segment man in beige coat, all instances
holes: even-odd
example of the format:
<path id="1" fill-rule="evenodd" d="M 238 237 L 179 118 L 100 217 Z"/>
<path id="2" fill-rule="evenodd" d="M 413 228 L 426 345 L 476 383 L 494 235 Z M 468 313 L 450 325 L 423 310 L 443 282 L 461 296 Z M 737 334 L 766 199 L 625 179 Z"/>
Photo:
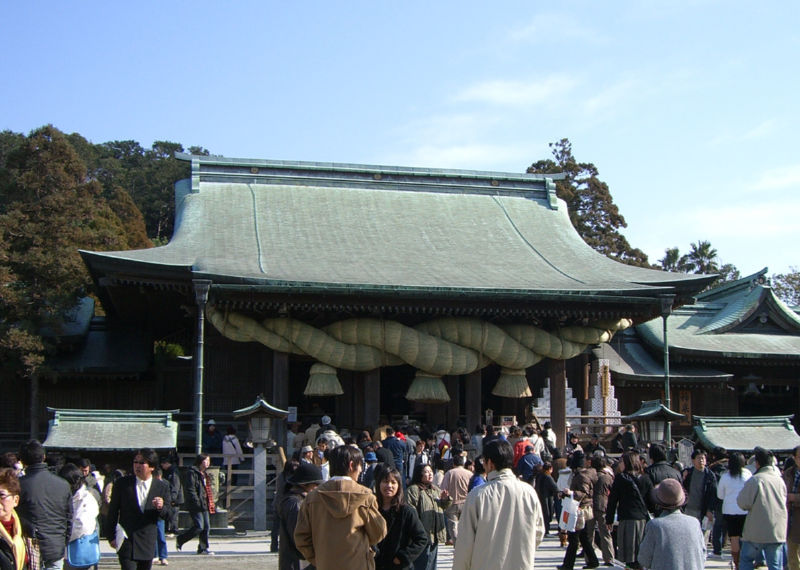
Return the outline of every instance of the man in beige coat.
<path id="1" fill-rule="evenodd" d="M 544 525 L 541 506 L 536 492 L 532 486 L 517 479 L 511 470 L 513 463 L 513 450 L 507 441 L 496 440 L 484 445 L 483 453 L 485 465 L 488 473 L 488 483 L 472 490 L 467 497 L 458 526 L 458 540 L 455 546 L 453 570 L 517 570 L 534 568 L 535 553 L 544 536 Z"/>
<path id="2" fill-rule="evenodd" d="M 307 495 L 301 507 L 294 535 L 296 546 L 305 559 L 319 570 L 373 570 L 375 565 L 372 547 L 385 537 L 387 530 L 385 521 L 379 510 L 375 495 L 369 490 L 356 482 L 361 471 L 363 458 L 359 448 L 347 445 L 338 447 L 329 452 L 329 461 L 332 478 Z"/>
<path id="3" fill-rule="evenodd" d="M 765 561 L 769 570 L 783 570 L 783 546 L 786 540 L 786 532 L 788 519 L 786 506 L 787 496 L 786 486 L 774 462 L 774 457 L 772 452 L 756 446 L 754 454 L 757 471 L 744 485 L 737 498 L 737 504 L 742 509 L 748 511 L 742 533 L 742 546 L 740 554 L 740 569 L 751 570 L 759 551 L 763 551 Z"/>

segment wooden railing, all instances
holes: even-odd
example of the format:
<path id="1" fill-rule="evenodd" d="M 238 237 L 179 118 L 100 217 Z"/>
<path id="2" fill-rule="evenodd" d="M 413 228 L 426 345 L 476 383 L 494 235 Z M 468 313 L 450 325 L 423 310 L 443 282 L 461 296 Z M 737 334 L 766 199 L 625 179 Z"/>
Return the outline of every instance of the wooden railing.
<path id="1" fill-rule="evenodd" d="M 224 483 L 211 486 L 218 492 L 214 502 L 223 506 L 228 513 L 228 523 L 233 523 L 238 520 L 249 521 L 253 519 L 253 506 L 254 487 L 253 482 L 255 473 L 253 467 L 245 468 L 238 465 L 216 466 L 212 465 L 211 469 L 218 469 L 225 477 Z M 285 456 L 282 449 L 278 448 L 280 452 L 267 455 L 267 471 L 266 475 L 267 495 L 267 511 L 271 512 L 273 499 L 276 489 L 277 476 L 282 471 L 285 461 Z M 179 466 L 187 468 L 192 465 L 196 457 L 194 453 L 179 453 Z M 239 465 L 253 465 L 254 453 L 243 453 L 244 462 Z M 235 475 L 239 479 L 247 477 L 247 485 L 233 485 Z M 224 454 L 208 454 L 212 461 L 226 458 Z M 271 465 L 275 469 L 268 469 Z"/>

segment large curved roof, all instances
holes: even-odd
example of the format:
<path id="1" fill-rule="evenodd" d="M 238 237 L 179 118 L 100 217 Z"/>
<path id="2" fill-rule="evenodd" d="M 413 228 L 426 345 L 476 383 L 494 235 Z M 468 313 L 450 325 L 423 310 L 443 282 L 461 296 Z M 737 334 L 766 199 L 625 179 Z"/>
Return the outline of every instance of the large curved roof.
<path id="1" fill-rule="evenodd" d="M 176 185 L 176 232 L 167 246 L 143 250 L 81 253 L 96 276 L 110 269 L 149 274 L 181 274 L 210 279 L 215 283 L 283 289 L 345 290 L 352 293 L 381 290 L 477 295 L 498 292 L 525 295 L 550 294 L 652 297 L 663 293 L 694 294 L 712 280 L 713 276 L 676 274 L 624 265 L 599 254 L 583 242 L 570 223 L 565 204 L 556 198 L 554 180 L 538 175 L 235 159 L 189 156 L 192 161 L 193 178 Z"/>

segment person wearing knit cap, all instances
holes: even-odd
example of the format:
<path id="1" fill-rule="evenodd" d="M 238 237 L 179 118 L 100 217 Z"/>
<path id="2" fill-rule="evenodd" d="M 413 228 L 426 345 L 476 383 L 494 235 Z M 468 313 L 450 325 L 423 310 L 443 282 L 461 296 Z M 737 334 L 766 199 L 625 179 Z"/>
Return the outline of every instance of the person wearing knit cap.
<path id="1" fill-rule="evenodd" d="M 372 489 L 375 478 L 375 474 L 378 464 L 377 455 L 372 451 L 367 451 L 364 456 L 366 466 L 361 476 L 360 483 L 366 487 Z"/>
<path id="2" fill-rule="evenodd" d="M 330 431 L 335 433 L 339 432 L 333 423 L 329 415 L 325 415 L 321 417 L 320 422 L 321 426 L 317 430 L 315 436 L 315 441 L 321 437 L 325 432 Z"/>
<path id="3" fill-rule="evenodd" d="M 313 463 L 313 448 L 309 445 L 305 445 L 307 446 L 302 447 L 300 451 L 300 459 L 302 463 Z"/>
<path id="4" fill-rule="evenodd" d="M 310 463 L 301 463 L 290 476 L 286 479 L 287 491 L 277 508 L 277 515 L 280 519 L 279 556 L 279 569 L 284 570 L 300 570 L 302 557 L 296 547 L 293 534 L 297 524 L 297 520 L 301 505 L 308 493 L 317 488 L 323 479 L 321 469 L 317 466 Z"/>
<path id="5" fill-rule="evenodd" d="M 704 567 L 706 556 L 705 540 L 698 519 L 682 513 L 680 509 L 686 503 L 686 496 L 682 484 L 671 478 L 660 482 L 651 492 L 651 500 L 661 511 L 660 516 L 649 521 L 646 526 L 644 536 L 639 548 L 637 561 L 642 566 L 651 570 L 693 570 Z"/>

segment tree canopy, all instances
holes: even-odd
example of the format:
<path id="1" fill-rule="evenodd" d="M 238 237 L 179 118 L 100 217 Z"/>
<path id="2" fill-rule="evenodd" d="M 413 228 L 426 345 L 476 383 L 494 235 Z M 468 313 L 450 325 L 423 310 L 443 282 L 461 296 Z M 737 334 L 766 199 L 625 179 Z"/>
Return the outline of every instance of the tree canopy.
<path id="1" fill-rule="evenodd" d="M 776 295 L 789 305 L 795 307 L 800 306 L 800 270 L 796 267 L 790 267 L 790 272 L 783 274 L 774 274 L 771 278 L 771 283 Z"/>
<path id="2" fill-rule="evenodd" d="M 68 136 L 51 126 L 46 126 L 32 132 L 26 137 L 4 132 L 0 138 L 0 275 L 0 363 L 28 377 L 40 372 L 46 350 L 52 345 L 52 339 L 42 338 L 41 331 L 46 327 L 56 331 L 64 318 L 91 289 L 90 278 L 77 249 L 120 250 L 152 246 L 144 231 L 144 223 L 140 213 L 125 190 L 116 186 L 106 192 L 101 184 L 89 175 L 86 165 Z"/>
<path id="3" fill-rule="evenodd" d="M 175 210 L 174 185 L 176 181 L 190 176 L 190 164 L 176 159 L 174 154 L 185 151 L 180 143 L 168 141 L 155 141 L 149 150 L 144 148 L 137 142 L 131 140 L 111 141 L 96 145 L 89 143 L 78 134 L 68 136 L 86 165 L 90 176 L 101 184 L 106 195 L 110 197 L 119 189 L 124 189 L 144 218 L 147 236 L 156 243 L 166 243 L 172 236 Z M 208 150 L 198 146 L 193 146 L 189 148 L 191 154 L 209 155 Z"/>
<path id="4" fill-rule="evenodd" d="M 615 260 L 632 265 L 649 266 L 647 255 L 639 249 L 632 247 L 619 229 L 627 227 L 627 223 L 614 202 L 608 185 L 599 179 L 599 171 L 593 163 L 578 162 L 573 155 L 571 142 L 565 138 L 549 145 L 555 158 L 536 161 L 526 171 L 530 173 L 547 174 L 565 173 L 566 179 L 556 182 L 556 194 L 567 203 L 571 222 L 585 242 L 597 251 Z"/>

